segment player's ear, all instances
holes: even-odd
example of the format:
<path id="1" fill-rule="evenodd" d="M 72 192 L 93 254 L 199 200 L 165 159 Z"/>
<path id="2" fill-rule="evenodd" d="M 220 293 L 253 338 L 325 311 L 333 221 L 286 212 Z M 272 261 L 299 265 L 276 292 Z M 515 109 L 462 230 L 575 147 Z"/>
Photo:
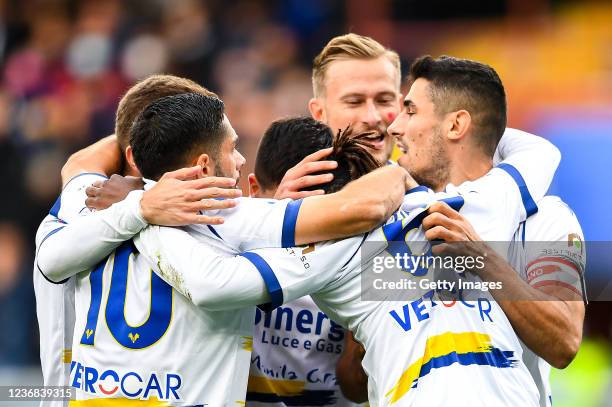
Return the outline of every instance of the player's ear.
<path id="1" fill-rule="evenodd" d="M 250 173 L 248 176 L 249 190 L 249 196 L 255 198 L 260 197 L 261 188 L 257 179 L 254 173 Z"/>
<path id="2" fill-rule="evenodd" d="M 137 166 L 136 166 L 133 154 L 133 151 L 130 145 L 128 145 L 125 150 L 125 157 L 128 168 L 126 169 L 129 171 L 126 171 L 127 175 L 141 176 L 140 172 Z"/>
<path id="3" fill-rule="evenodd" d="M 308 106 L 309 110 L 312 117 L 316 120 L 320 121 L 325 122 L 326 118 L 322 100 L 318 98 L 313 98 L 309 100 Z"/>
<path id="4" fill-rule="evenodd" d="M 467 133 L 470 127 L 471 123 L 471 116 L 469 112 L 465 110 L 458 110 L 460 111 L 453 112 L 449 114 L 449 121 L 447 124 L 448 131 L 447 136 L 450 140 L 458 141 L 464 137 Z"/>
<path id="5" fill-rule="evenodd" d="M 198 156 L 197 156 L 193 163 L 192 164 L 193 166 L 198 165 L 202 166 L 203 175 L 206 176 L 213 176 L 215 175 L 214 164 L 210 158 L 207 154 L 202 154 Z"/>

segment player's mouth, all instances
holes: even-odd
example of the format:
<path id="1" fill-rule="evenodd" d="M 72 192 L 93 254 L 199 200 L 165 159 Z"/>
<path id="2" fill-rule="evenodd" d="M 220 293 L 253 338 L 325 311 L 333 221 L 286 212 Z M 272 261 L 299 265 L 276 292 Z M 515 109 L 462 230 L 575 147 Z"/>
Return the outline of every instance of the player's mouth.
<path id="1" fill-rule="evenodd" d="M 371 147 L 371 149 L 376 150 L 384 150 L 385 146 L 385 135 L 386 134 L 377 132 L 364 138 L 364 142 L 365 140 Z"/>
<path id="2" fill-rule="evenodd" d="M 407 154 L 408 153 L 408 149 L 403 142 L 402 142 L 398 140 L 397 139 L 396 144 L 398 148 L 403 154 Z"/>

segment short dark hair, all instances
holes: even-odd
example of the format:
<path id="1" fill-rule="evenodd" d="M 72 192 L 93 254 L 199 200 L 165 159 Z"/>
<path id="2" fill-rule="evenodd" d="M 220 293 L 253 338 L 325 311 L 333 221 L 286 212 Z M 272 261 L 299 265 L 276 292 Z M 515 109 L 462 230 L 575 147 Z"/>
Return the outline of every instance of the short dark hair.
<path id="1" fill-rule="evenodd" d="M 340 131 L 334 139 L 332 131 L 328 126 L 310 117 L 293 117 L 273 122 L 266 131 L 260 143 L 257 154 L 255 166 L 255 174 L 262 189 L 275 189 L 280 183 L 286 172 L 312 153 L 325 148 L 333 147 L 332 154 L 324 159 L 329 160 L 335 160 L 339 163 L 337 169 L 325 172 L 334 174 L 332 182 L 303 189 L 307 190 L 322 189 L 327 193 L 337 191 L 349 182 L 380 166 L 375 158 L 364 148 L 367 143 L 364 139 L 372 133 L 363 133 L 355 136 L 351 128 Z"/>
<path id="2" fill-rule="evenodd" d="M 135 162 L 143 177 L 157 180 L 166 172 L 178 169 L 184 166 L 197 154 L 206 153 L 216 160 L 221 144 L 228 133 L 223 125 L 224 117 L 224 103 L 216 97 L 204 95 L 199 93 L 184 93 L 182 94 L 163 97 L 153 102 L 143 110 L 134 123 L 130 132 L 130 142 L 133 152 Z"/>
<path id="3" fill-rule="evenodd" d="M 472 117 L 475 139 L 488 155 L 492 156 L 506 127 L 507 119 L 507 110 L 505 90 L 501 80 L 496 72 L 491 66 L 475 61 L 447 56 L 436 58 L 426 55 L 415 60 L 410 69 L 409 80 L 412 82 L 419 78 L 424 78 L 430 82 L 431 98 L 437 114 L 443 114 L 463 109 L 467 110 Z"/>

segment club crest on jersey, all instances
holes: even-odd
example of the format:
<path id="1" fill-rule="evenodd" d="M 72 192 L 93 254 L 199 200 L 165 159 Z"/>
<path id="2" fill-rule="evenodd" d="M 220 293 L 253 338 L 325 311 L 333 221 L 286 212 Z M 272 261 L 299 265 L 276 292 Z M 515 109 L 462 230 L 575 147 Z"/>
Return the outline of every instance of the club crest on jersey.
<path id="1" fill-rule="evenodd" d="M 181 374 L 165 372 L 160 374 L 156 372 L 142 373 L 131 371 L 119 372 L 113 369 L 109 369 L 102 371 L 93 367 L 85 366 L 78 362 L 72 360 L 70 370 L 70 385 L 84 392 L 103 398 L 115 398 L 120 397 L 143 400 L 154 399 L 161 401 L 176 401 L 182 399 L 179 391 L 183 382 Z"/>
<path id="2" fill-rule="evenodd" d="M 572 233 L 568 234 L 568 247 L 572 247 L 580 252 L 580 254 L 583 254 L 583 243 L 581 237 L 576 233 Z"/>

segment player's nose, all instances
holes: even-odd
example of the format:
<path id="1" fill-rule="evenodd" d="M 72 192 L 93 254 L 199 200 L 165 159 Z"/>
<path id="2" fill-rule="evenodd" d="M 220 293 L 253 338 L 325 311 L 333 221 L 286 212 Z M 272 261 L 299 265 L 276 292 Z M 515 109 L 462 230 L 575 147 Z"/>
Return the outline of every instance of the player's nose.
<path id="1" fill-rule="evenodd" d="M 376 107 L 373 102 L 368 102 L 366 105 L 366 110 L 362 119 L 362 123 L 363 122 L 368 125 L 369 128 L 375 128 L 382 122 L 382 117 L 380 113 Z"/>
<path id="2" fill-rule="evenodd" d="M 387 130 L 388 134 L 397 139 L 401 138 L 402 134 L 398 127 L 397 122 L 398 121 L 394 121 L 388 126 Z"/>
<path id="3" fill-rule="evenodd" d="M 240 170 L 246 162 L 246 160 L 244 156 L 239 152 L 237 152 L 238 158 L 237 156 L 236 162 L 236 166 L 238 170 Z"/>

